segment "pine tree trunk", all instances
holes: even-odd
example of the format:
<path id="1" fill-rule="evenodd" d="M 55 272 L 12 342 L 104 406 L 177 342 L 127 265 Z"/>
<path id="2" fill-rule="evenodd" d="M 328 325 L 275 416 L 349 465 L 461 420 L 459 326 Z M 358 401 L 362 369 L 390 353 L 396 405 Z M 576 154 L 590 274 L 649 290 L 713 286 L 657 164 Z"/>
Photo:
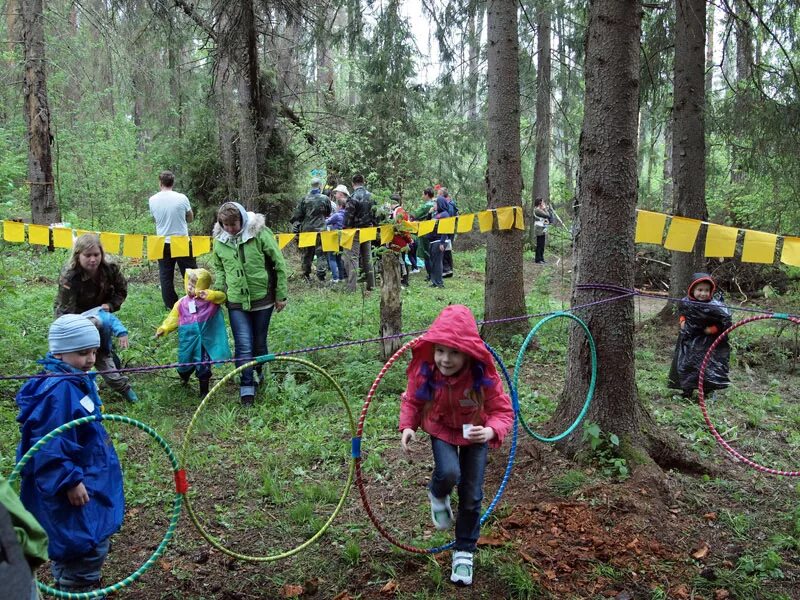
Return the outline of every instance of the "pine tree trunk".
<path id="1" fill-rule="evenodd" d="M 580 208 L 576 230 L 573 284 L 609 283 L 629 288 L 634 286 L 634 230 L 637 195 L 637 123 L 639 92 L 639 47 L 642 13 L 641 4 L 635 0 L 594 0 L 590 5 L 586 48 L 584 121 L 580 140 L 579 194 Z M 598 423 L 604 432 L 613 432 L 635 445 L 640 445 L 643 426 L 654 426 L 636 394 L 634 359 L 634 307 L 631 298 L 594 306 L 581 312 L 596 341 L 600 367 L 593 405 L 587 419 Z M 554 417 L 557 431 L 563 431 L 581 410 L 590 381 L 590 348 L 582 330 L 574 326 L 570 330 L 567 377 L 561 402 Z M 607 299 L 607 293 L 573 288 L 572 305 Z M 581 447 L 581 434 L 578 430 L 560 447 L 571 456 Z"/>
<path id="2" fill-rule="evenodd" d="M 673 124 L 672 111 L 670 110 L 665 124 L 664 143 L 664 153 L 662 177 L 662 212 L 668 213 L 672 210 L 674 203 L 673 159 Z"/>
<path id="3" fill-rule="evenodd" d="M 42 0 L 21 0 L 22 22 L 22 33 L 24 45 L 24 77 L 23 81 L 24 115 L 27 129 L 29 146 L 28 157 L 28 179 L 30 183 L 30 197 L 32 222 L 38 224 L 49 224 L 61 221 L 60 210 L 55 200 L 51 148 L 50 115 L 46 82 L 45 55 Z"/>
<path id="4" fill-rule="evenodd" d="M 487 175 L 486 179 L 488 203 L 489 208 L 521 205 L 520 111 L 519 96 L 518 37 L 516 4 L 501 0 L 491 0 L 487 3 L 488 59 L 487 77 L 488 87 Z M 523 284 L 523 250 L 524 232 L 515 228 L 507 231 L 495 231 L 488 236 L 487 242 L 485 276 L 485 302 L 484 319 L 490 320 L 524 315 L 526 311 Z M 515 333 L 525 333 L 529 327 L 526 320 L 518 320 L 499 326 L 483 327 L 484 336 L 493 340 L 500 340 Z"/>
<path id="5" fill-rule="evenodd" d="M 382 272 L 381 287 L 380 318 L 380 336 L 383 337 L 397 334 L 402 332 L 402 309 L 400 259 L 396 253 L 390 251 L 382 254 L 381 259 Z M 382 359 L 387 361 L 404 342 L 400 337 L 382 341 Z"/>
<path id="6" fill-rule="evenodd" d="M 707 220 L 705 193 L 704 74 L 705 70 L 705 43 L 706 7 L 705 0 L 677 0 L 675 38 L 673 160 L 674 164 L 675 200 L 674 214 L 695 219 Z M 670 275 L 670 296 L 677 297 L 684 295 L 693 273 L 704 270 L 704 249 L 705 229 L 702 227 L 692 252 L 672 252 Z M 674 312 L 674 305 L 669 305 L 664 311 Z"/>
<path id="7" fill-rule="evenodd" d="M 549 203 L 550 199 L 549 173 L 550 167 L 551 109 L 551 18 L 549 6 L 541 5 L 537 10 L 538 63 L 537 86 L 536 117 L 536 152 L 534 165 L 532 206 L 537 198 L 541 198 Z M 532 208 L 529 220 L 529 241 L 531 245 L 535 245 L 535 221 Z"/>
<path id="8" fill-rule="evenodd" d="M 480 70 L 480 54 L 484 15 L 484 3 L 474 0 L 470 0 L 469 4 L 467 41 L 468 45 L 468 81 L 467 85 L 468 105 L 467 115 L 469 120 L 473 121 L 478 118 L 478 86 Z"/>

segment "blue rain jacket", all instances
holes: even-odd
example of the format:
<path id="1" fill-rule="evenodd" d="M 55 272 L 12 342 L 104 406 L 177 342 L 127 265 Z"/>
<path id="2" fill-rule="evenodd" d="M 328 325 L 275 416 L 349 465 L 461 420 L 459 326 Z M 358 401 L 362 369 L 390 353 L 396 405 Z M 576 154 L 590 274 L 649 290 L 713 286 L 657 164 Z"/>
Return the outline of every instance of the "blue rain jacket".
<path id="1" fill-rule="evenodd" d="M 49 535 L 49 558 L 61 561 L 79 557 L 93 550 L 97 545 L 121 528 L 124 511 L 124 499 L 121 467 L 109 436 L 99 420 L 72 429 L 55 437 L 37 452 L 26 465 L 21 474 L 21 500 Z M 101 406 L 93 374 L 87 375 L 49 354 L 40 362 L 46 372 L 76 374 L 66 376 L 29 379 L 15 397 L 20 412 L 16 419 L 20 425 L 21 440 L 16 453 L 18 461 L 31 446 L 55 428 L 77 418 L 100 414 Z M 72 507 L 65 492 L 83 481 L 90 499 L 83 507 Z"/>

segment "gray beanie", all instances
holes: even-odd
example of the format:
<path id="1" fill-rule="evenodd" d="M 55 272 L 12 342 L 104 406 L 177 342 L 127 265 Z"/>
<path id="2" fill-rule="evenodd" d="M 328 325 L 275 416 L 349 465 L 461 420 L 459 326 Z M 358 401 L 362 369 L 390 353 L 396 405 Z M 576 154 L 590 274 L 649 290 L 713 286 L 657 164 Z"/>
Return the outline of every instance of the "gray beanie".
<path id="1" fill-rule="evenodd" d="M 48 337 L 49 349 L 52 354 L 58 354 L 100 347 L 100 337 L 97 327 L 86 317 L 75 314 L 66 314 L 55 320 L 50 327 Z"/>

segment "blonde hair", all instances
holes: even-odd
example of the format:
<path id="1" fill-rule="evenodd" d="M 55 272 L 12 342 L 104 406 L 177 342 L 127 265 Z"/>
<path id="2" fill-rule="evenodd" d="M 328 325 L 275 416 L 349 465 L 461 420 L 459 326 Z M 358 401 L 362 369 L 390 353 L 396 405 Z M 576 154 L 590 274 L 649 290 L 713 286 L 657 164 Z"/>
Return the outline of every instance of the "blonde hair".
<path id="1" fill-rule="evenodd" d="M 85 233 L 74 240 L 72 252 L 67 264 L 68 268 L 74 270 L 80 268 L 79 255 L 88 250 L 94 247 L 98 248 L 101 254 L 101 263 L 107 264 L 106 255 L 100 239 L 98 235 L 94 233 Z"/>

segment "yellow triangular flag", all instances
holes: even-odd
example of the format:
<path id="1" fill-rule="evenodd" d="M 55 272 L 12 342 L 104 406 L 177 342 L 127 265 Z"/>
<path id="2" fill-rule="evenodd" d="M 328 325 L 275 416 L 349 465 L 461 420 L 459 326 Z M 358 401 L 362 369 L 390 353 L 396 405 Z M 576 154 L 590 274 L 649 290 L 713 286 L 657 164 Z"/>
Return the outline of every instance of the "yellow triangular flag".
<path id="1" fill-rule="evenodd" d="M 320 232 L 322 250 L 326 252 L 337 252 L 339 249 L 339 233 L 338 229 L 333 231 L 326 231 Z"/>
<path id="2" fill-rule="evenodd" d="M 455 233 L 456 217 L 447 217 L 439 220 L 438 219 L 437 232 L 441 234 L 451 234 Z"/>
<path id="3" fill-rule="evenodd" d="M 298 247 L 302 248 L 307 247 L 311 247 L 316 245 L 317 237 L 317 231 L 311 231 L 309 232 L 300 232 L 298 240 Z"/>
<path id="4" fill-rule="evenodd" d="M 285 248 L 295 237 L 295 234 L 285 233 L 278 233 L 277 236 L 278 245 L 281 250 Z"/>
<path id="5" fill-rule="evenodd" d="M 101 243 L 105 252 L 116 255 L 119 251 L 122 238 L 121 233 L 101 232 L 100 237 Z"/>
<path id="6" fill-rule="evenodd" d="M 170 238 L 170 254 L 172 258 L 181 257 L 186 257 L 190 255 L 189 236 L 177 235 L 172 235 Z"/>
<path id="7" fill-rule="evenodd" d="M 637 213 L 637 217 L 635 235 L 635 243 L 646 243 L 662 245 L 663 241 L 663 233 L 667 218 L 666 214 L 652 212 L 648 211 L 640 210 Z"/>
<path id="8" fill-rule="evenodd" d="M 148 260 L 157 260 L 163 258 L 163 255 L 165 236 L 147 236 L 147 256 Z"/>
<path id="9" fill-rule="evenodd" d="M 709 224 L 706 237 L 705 252 L 705 257 L 715 257 L 724 258 L 733 257 L 735 253 L 736 243 L 739 229 L 735 228 L 713 224 Z"/>
<path id="10" fill-rule="evenodd" d="M 429 219 L 431 220 L 419 221 L 418 236 L 423 236 L 433 232 L 436 224 L 435 220 Z"/>
<path id="11" fill-rule="evenodd" d="M 765 263 L 770 264 L 774 262 L 777 239 L 777 235 L 768 233 L 749 230 L 745 230 L 744 244 L 741 258 L 742 262 L 759 263 Z"/>
<path id="12" fill-rule="evenodd" d="M 700 220 L 682 217 L 674 216 L 673 215 L 665 242 L 664 247 L 669 250 L 684 252 L 692 252 L 701 224 Z"/>
<path id="13" fill-rule="evenodd" d="M 782 263 L 793 266 L 800 266 L 800 238 L 794 237 L 784 237 L 783 242 L 783 246 L 780 260 Z"/>
<path id="14" fill-rule="evenodd" d="M 507 230 L 513 228 L 514 216 L 514 212 L 513 207 L 501 207 L 496 209 L 498 220 L 498 225 L 499 229 L 503 230 Z"/>
<path id="15" fill-rule="evenodd" d="M 347 250 L 351 249 L 354 241 L 354 238 L 358 230 L 354 229 L 345 229 L 341 231 L 340 245 Z"/>
<path id="16" fill-rule="evenodd" d="M 380 228 L 380 233 L 381 245 L 387 244 L 391 242 L 394 236 L 394 226 L 390 224 L 386 225 L 382 225 Z"/>
<path id="17" fill-rule="evenodd" d="M 144 236 L 140 234 L 127 234 L 124 236 L 123 251 L 123 256 L 133 258 L 142 258 L 143 254 Z"/>
<path id="18" fill-rule="evenodd" d="M 76 229 L 76 238 L 86 234 L 95 233 L 95 232 L 89 230 L 81 229 Z"/>
<path id="19" fill-rule="evenodd" d="M 411 233 L 416 234 L 418 234 L 417 233 L 419 229 L 419 222 L 408 222 L 407 220 L 406 225 L 407 226 L 411 228 Z"/>
<path id="20" fill-rule="evenodd" d="M 359 228 L 359 242 L 362 243 L 368 241 L 374 241 L 377 237 L 377 227 L 370 227 L 366 228 Z"/>
<path id="21" fill-rule="evenodd" d="M 518 206 L 514 208 L 515 217 L 514 224 L 515 228 L 523 230 L 525 229 L 524 220 L 524 212 L 522 207 Z"/>
<path id="22" fill-rule="evenodd" d="M 492 230 L 493 222 L 493 212 L 489 210 L 485 211 L 478 212 L 478 217 L 480 232 L 484 233 Z"/>
<path id="23" fill-rule="evenodd" d="M 56 227 L 57 228 L 53 228 L 53 246 L 59 248 L 71 248 L 73 243 L 73 229 Z"/>
<path id="24" fill-rule="evenodd" d="M 209 253 L 211 249 L 211 236 L 192 236 L 191 240 L 193 256 L 198 256 Z"/>
<path id="25" fill-rule="evenodd" d="M 20 243 L 25 241 L 25 227 L 24 223 L 12 221 L 3 221 L 3 239 L 8 242 Z"/>
<path id="26" fill-rule="evenodd" d="M 466 233 L 471 231 L 473 227 L 475 215 L 473 214 L 467 214 L 458 217 L 457 225 L 456 229 L 457 233 Z"/>
<path id="27" fill-rule="evenodd" d="M 39 245 L 49 245 L 50 241 L 50 236 L 49 234 L 50 230 L 49 226 L 43 225 L 32 224 L 28 226 L 28 240 L 30 244 Z"/>

